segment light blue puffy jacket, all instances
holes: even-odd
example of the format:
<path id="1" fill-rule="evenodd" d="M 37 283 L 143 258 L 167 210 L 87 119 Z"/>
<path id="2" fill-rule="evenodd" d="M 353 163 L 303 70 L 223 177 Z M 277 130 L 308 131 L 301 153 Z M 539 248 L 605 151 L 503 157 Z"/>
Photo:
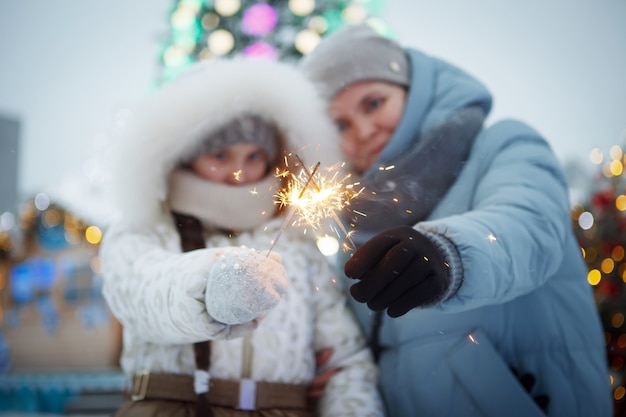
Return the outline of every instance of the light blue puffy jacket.
<path id="1" fill-rule="evenodd" d="M 587 278 L 587 270 L 571 228 L 567 184 L 560 166 L 548 143 L 535 131 L 519 121 L 505 120 L 484 128 L 475 139 L 468 159 L 455 182 L 425 221 L 414 227 L 446 236 L 456 246 L 462 265 L 462 285 L 454 295 L 432 308 L 414 309 L 402 317 L 393 319 L 384 315 L 379 339 L 383 349 L 380 359 L 382 389 L 390 417 L 533 416 L 540 412 L 530 397 L 542 394 L 550 396 L 548 415 L 564 417 L 607 417 L 612 415 L 609 379 L 600 321 Z M 489 112 L 492 97 L 479 82 L 454 66 L 411 49 L 409 53 L 412 70 L 411 85 L 403 119 L 390 142 L 381 155 L 379 163 L 393 163 L 393 156 L 404 153 L 418 137 L 444 121 L 458 109 L 476 103 Z M 366 306 L 351 299 L 351 305 L 366 333 L 371 332 L 374 315 Z M 536 381 L 530 394 L 523 389 L 509 368 L 535 375 Z M 346 278 L 343 282 L 348 286 L 355 282 Z"/>

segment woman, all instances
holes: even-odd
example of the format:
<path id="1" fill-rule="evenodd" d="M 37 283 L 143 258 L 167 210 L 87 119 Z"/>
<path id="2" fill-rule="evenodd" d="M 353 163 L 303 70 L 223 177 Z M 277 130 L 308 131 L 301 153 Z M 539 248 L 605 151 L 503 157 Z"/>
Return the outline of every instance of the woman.
<path id="1" fill-rule="evenodd" d="M 484 121 L 491 108 L 491 95 L 481 83 L 457 67 L 413 49 L 405 49 L 365 25 L 355 25 L 328 36 L 300 62 L 300 69 L 312 79 L 328 102 L 328 112 L 341 134 L 341 148 L 366 189 L 353 204 L 354 210 L 346 220 L 354 227 L 358 248 L 344 266 L 352 297 L 351 304 L 377 355 L 381 373 L 381 385 L 389 416 L 525 416 L 546 414 L 552 416 L 611 416 L 611 396 L 600 322 L 586 277 L 586 268 L 570 225 L 568 190 L 564 175 L 547 142 L 535 130 L 520 121 L 503 120 L 487 126 Z"/>

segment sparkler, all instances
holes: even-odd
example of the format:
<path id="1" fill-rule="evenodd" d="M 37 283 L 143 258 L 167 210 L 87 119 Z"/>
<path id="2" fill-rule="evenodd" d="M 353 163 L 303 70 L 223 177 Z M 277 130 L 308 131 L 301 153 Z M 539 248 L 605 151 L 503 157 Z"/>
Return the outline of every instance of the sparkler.
<path id="1" fill-rule="evenodd" d="M 289 171 L 288 162 L 286 170 L 278 175 L 288 178 L 287 186 L 276 193 L 277 203 L 284 207 L 288 207 L 288 212 L 283 223 L 269 250 L 267 254 L 268 256 L 287 226 L 307 226 L 315 230 L 320 228 L 323 220 L 330 217 L 335 221 L 350 243 L 354 247 L 351 237 L 352 232 L 347 232 L 336 213 L 343 209 L 351 199 L 357 196 L 362 190 L 354 191 L 354 184 L 345 184 L 350 177 L 349 174 L 339 179 L 340 172 L 335 166 L 328 169 L 329 175 L 324 175 L 319 172 L 320 162 L 310 171 L 297 154 L 296 157 L 300 170 L 296 173 Z"/>

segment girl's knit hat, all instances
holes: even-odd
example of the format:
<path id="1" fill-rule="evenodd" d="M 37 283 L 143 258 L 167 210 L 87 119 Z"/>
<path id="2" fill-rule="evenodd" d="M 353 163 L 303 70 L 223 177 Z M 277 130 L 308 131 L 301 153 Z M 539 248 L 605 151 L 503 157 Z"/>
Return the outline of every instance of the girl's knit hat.
<path id="1" fill-rule="evenodd" d="M 186 161 L 187 162 L 201 155 L 227 147 L 239 143 L 248 143 L 258 145 L 266 154 L 269 161 L 275 161 L 279 151 L 279 134 L 277 129 L 274 124 L 258 116 L 251 115 L 247 115 L 242 117 L 234 119 L 215 132 L 210 134 L 208 138 L 203 141 L 190 153 Z"/>
<path id="2" fill-rule="evenodd" d="M 331 99 L 342 90 L 355 82 L 372 80 L 385 81 L 408 87 L 410 80 L 409 63 L 404 49 L 396 42 L 380 35 L 367 24 L 349 25 L 322 39 L 319 45 L 311 52 L 300 60 L 299 66 L 303 71 L 316 85 L 325 99 Z"/>

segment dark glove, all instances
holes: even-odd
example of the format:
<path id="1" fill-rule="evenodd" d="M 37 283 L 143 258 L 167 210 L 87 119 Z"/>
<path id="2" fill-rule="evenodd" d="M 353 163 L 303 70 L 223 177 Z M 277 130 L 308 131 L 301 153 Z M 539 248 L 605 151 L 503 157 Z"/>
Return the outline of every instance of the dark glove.
<path id="1" fill-rule="evenodd" d="M 361 280 L 350 287 L 350 293 L 355 300 L 367 304 L 370 309 L 377 311 L 387 309 L 387 314 L 391 317 L 399 317 L 416 307 L 432 302 L 442 295 L 449 285 L 448 267 L 442 255 L 431 240 L 409 226 L 403 226 L 379 233 L 361 246 L 345 264 L 344 271 L 348 277 Z"/>

